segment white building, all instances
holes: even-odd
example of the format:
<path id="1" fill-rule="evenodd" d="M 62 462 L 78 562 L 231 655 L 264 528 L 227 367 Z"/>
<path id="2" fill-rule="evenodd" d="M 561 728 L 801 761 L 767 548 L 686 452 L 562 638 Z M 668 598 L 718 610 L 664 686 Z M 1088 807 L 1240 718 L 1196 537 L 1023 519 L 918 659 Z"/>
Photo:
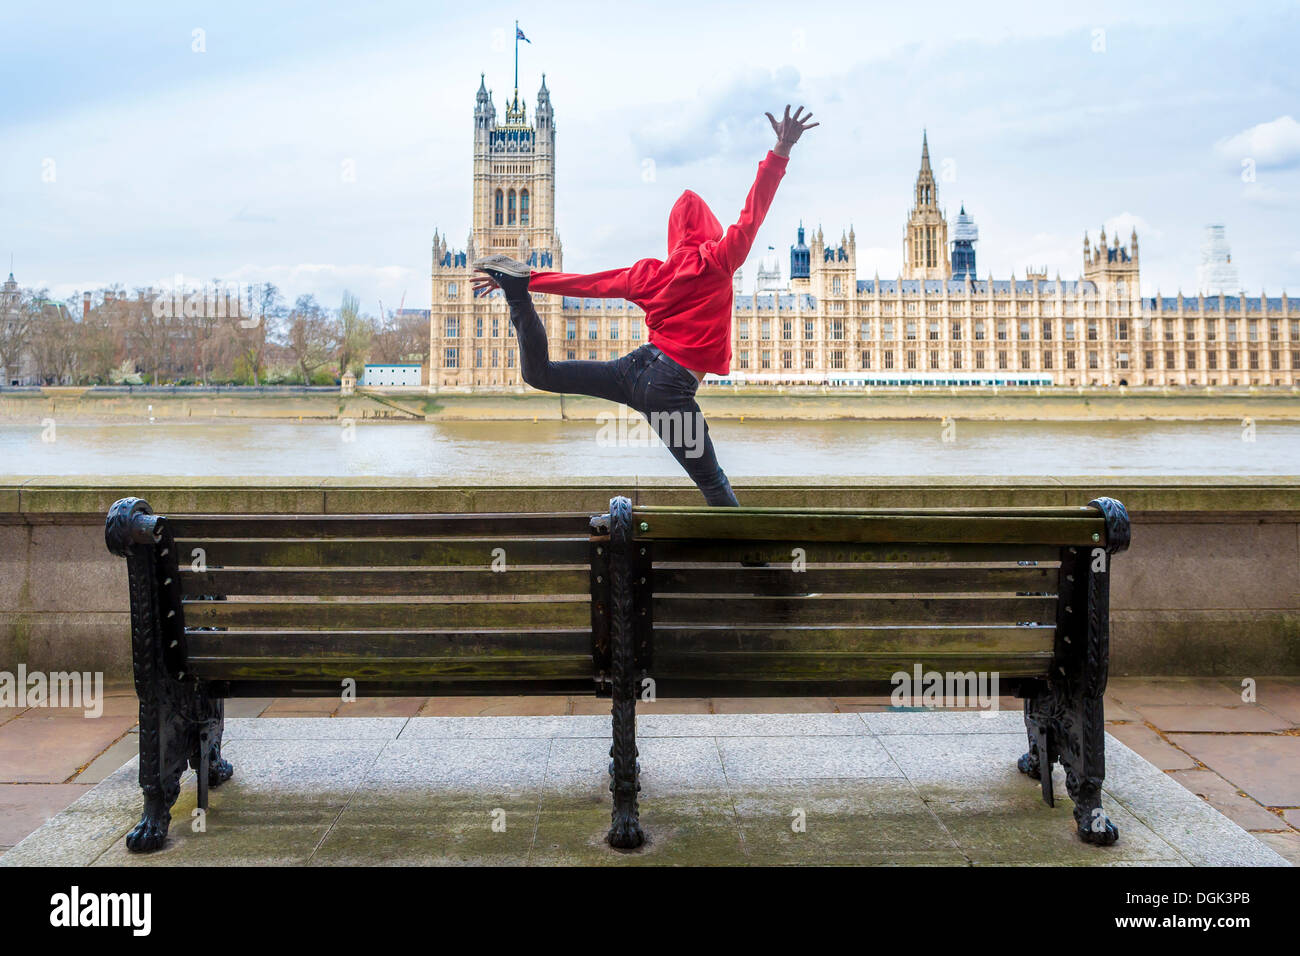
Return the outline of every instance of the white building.
<path id="1" fill-rule="evenodd" d="M 422 385 L 422 364 L 367 364 L 364 368 L 362 380 L 359 384 L 365 387 L 418 387 Z"/>
<path id="2" fill-rule="evenodd" d="M 1232 262 L 1231 252 L 1226 237 L 1225 227 L 1220 224 L 1206 226 L 1201 252 L 1201 263 L 1198 267 L 1198 282 L 1199 292 L 1204 295 L 1236 294 L 1241 291 L 1240 281 L 1236 267 Z"/>

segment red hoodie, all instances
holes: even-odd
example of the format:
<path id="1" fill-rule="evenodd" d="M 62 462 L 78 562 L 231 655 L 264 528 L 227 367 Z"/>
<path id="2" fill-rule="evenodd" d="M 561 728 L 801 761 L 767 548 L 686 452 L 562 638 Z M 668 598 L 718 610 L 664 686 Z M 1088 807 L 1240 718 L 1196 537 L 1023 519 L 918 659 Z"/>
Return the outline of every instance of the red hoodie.
<path id="1" fill-rule="evenodd" d="M 531 291 L 594 297 L 627 299 L 645 311 L 650 342 L 687 369 L 724 375 L 730 371 L 733 297 L 732 276 L 746 259 L 789 160 L 770 151 L 762 161 L 738 221 L 724 232 L 720 223 L 701 197 L 686 189 L 673 205 L 668 224 L 668 259 L 646 258 L 628 267 L 586 275 L 533 271 L 528 285 Z"/>

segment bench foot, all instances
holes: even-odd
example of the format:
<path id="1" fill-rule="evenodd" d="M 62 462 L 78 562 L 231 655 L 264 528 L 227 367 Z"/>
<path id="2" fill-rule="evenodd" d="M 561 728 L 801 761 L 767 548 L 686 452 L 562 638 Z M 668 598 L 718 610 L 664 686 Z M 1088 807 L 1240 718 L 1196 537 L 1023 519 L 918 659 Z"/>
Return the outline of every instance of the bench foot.
<path id="1" fill-rule="evenodd" d="M 1117 842 L 1119 833 L 1118 829 L 1107 816 L 1101 806 L 1101 779 L 1091 778 L 1081 781 L 1067 768 L 1067 789 L 1074 803 L 1074 815 L 1079 837 L 1083 842 L 1100 846 L 1108 846 Z"/>
<path id="2" fill-rule="evenodd" d="M 612 823 L 608 836 L 609 845 L 615 849 L 628 850 L 635 849 L 643 845 L 645 838 L 639 823 L 637 812 L 635 808 L 628 810 L 616 806 L 612 816 Z"/>
<path id="3" fill-rule="evenodd" d="M 147 853 L 161 849 L 166 840 L 171 818 L 170 811 L 170 804 L 164 803 L 163 798 L 146 798 L 145 808 L 139 822 L 128 834 L 125 840 L 128 850 L 138 853 Z"/>

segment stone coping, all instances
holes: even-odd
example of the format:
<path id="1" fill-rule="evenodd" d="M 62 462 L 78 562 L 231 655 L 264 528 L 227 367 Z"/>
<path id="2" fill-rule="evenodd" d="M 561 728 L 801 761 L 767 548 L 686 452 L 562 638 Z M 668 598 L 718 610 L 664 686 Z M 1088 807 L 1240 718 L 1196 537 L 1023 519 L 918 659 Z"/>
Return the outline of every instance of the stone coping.
<path id="1" fill-rule="evenodd" d="M 1287 866 L 1285 859 L 1110 735 L 1106 737 L 1107 778 L 1102 802 L 1120 830 L 1120 843 L 1101 849 L 1078 841 L 1061 769 L 1055 769 L 1056 807 L 1042 804 L 1037 783 L 1017 772 L 1014 762 L 1026 745 L 1021 715 L 1004 713 L 641 715 L 637 741 L 643 749 L 641 815 L 650 840 L 640 852 L 616 853 L 601 843 L 608 824 L 608 717 L 322 718 L 229 719 L 224 749 L 235 766 L 235 777 L 213 793 L 206 832 L 193 832 L 194 774 L 183 780 L 167 846 L 155 855 L 129 855 L 122 840 L 137 818 L 141 800 L 135 757 L 0 858 L 0 865 L 314 865 L 482 863 L 508 864 L 811 864 L 1139 866 Z M 790 828 L 791 807 L 803 808 L 808 826 L 797 836 Z M 494 812 L 509 822 L 503 832 L 490 828 Z"/>
<path id="2" fill-rule="evenodd" d="M 593 510 L 605 507 L 613 494 L 624 494 L 643 504 L 698 504 L 698 493 L 684 477 L 594 476 L 549 483 L 506 481 L 469 483 L 407 477 L 171 476 L 154 474 L 115 476 L 0 476 L 0 521 L 6 515 L 103 515 L 114 500 L 129 495 L 145 497 L 158 512 L 254 513 L 438 513 L 443 512 Z M 1104 494 L 1122 500 L 1131 512 L 1202 513 L 1221 517 L 1300 512 L 1300 476 L 1172 476 L 1125 477 L 1049 476 L 858 477 L 854 476 L 740 478 L 732 483 L 744 502 L 758 506 L 889 507 L 1061 506 L 1082 504 Z"/>

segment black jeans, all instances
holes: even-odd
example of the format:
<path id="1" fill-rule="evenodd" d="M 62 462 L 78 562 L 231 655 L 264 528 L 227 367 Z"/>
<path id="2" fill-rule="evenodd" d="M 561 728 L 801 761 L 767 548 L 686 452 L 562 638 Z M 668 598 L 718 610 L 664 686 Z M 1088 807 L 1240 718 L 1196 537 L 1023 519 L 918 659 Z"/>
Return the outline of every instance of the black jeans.
<path id="1" fill-rule="evenodd" d="M 520 365 L 523 381 L 535 388 L 551 392 L 587 395 L 623 404 L 642 414 L 700 490 L 709 505 L 739 506 L 728 479 L 719 465 L 704 417 L 694 397 L 699 384 L 691 372 L 648 343 L 617 359 L 608 362 L 586 361 L 550 361 L 546 332 L 528 295 L 509 302 L 510 316 L 519 340 Z"/>

